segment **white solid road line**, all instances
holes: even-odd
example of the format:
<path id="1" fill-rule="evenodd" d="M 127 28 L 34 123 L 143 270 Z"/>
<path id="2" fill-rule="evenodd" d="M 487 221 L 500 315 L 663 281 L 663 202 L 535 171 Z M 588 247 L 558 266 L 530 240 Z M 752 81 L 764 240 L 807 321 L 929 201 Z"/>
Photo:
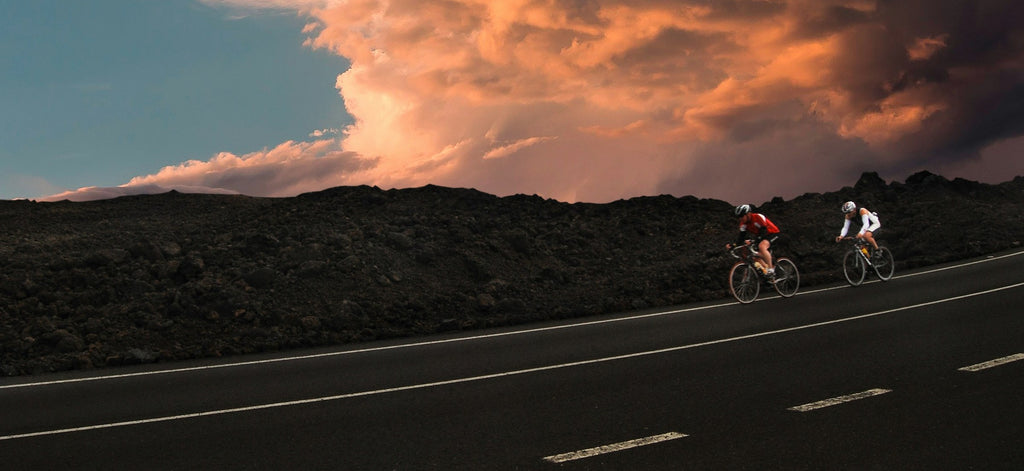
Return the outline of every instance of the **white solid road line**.
<path id="1" fill-rule="evenodd" d="M 566 453 L 545 457 L 544 460 L 554 463 L 558 463 L 592 457 L 599 455 L 611 453 L 642 446 L 654 444 L 686 437 L 687 435 L 675 432 L 671 432 L 663 434 L 607 445 Z"/>
<path id="2" fill-rule="evenodd" d="M 871 389 L 871 390 L 849 395 L 832 398 L 789 408 L 788 410 L 800 412 L 806 412 L 832 406 L 863 399 L 891 392 L 891 390 L 885 389 Z"/>
<path id="3" fill-rule="evenodd" d="M 1024 360 L 1024 352 L 989 361 L 964 367 L 957 369 L 960 371 L 975 372 L 1003 365 L 1016 361 Z"/>
<path id="4" fill-rule="evenodd" d="M 303 360 L 380 351 L 469 341 L 580 327 L 593 325 L 628 321 L 732 306 L 737 303 L 729 302 L 702 306 L 593 321 L 536 328 L 489 334 L 476 335 L 440 340 L 406 343 L 394 345 L 316 354 L 293 356 L 263 360 L 246 361 L 195 367 L 176 368 L 130 373 L 14 384 L 0 385 L 0 390 L 17 388 L 46 386 L 69 383 L 110 380 L 140 376 L 148 376 L 199 371 Z M 909 277 L 967 266 L 1015 256 L 1024 255 L 1024 251 L 1004 255 L 906 275 L 899 275 L 893 278 Z M 848 284 L 812 290 L 800 293 L 805 295 L 820 292 L 849 288 Z M 922 306 L 926 304 L 911 307 Z"/>
<path id="5" fill-rule="evenodd" d="M 806 330 L 890 314 L 984 295 L 1024 286 L 1023 282 L 984 291 L 881 311 L 823 322 L 715 340 L 660 349 L 553 365 L 426 383 L 330 396 L 236 408 L 210 411 L 132 421 L 103 424 L 81 427 L 4 436 L 0 436 L 0 441 L 126 426 L 227 414 L 340 400 L 358 397 L 369 396 L 472 382 L 575 367 L 643 357 L 698 348 Z"/>
<path id="6" fill-rule="evenodd" d="M 0 385 L 0 390 L 18 388 L 47 386 L 61 384 L 118 379 L 142 376 L 150 376 L 168 374 L 277 363 L 391 350 L 455 343 L 557 330 L 628 321 L 725 307 L 735 305 L 735 301 L 715 304 L 615 318 L 519 330 L 489 334 L 484 334 L 438 340 L 433 340 L 351 350 L 268 359 L 236 362 L 204 366 L 177 368 L 129 373 L 15 384 Z"/>

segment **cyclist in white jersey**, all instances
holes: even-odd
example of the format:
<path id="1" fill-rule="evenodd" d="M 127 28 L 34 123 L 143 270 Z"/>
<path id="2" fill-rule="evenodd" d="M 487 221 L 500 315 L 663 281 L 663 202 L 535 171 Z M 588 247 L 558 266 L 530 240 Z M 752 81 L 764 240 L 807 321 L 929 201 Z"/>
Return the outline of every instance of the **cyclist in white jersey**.
<path id="1" fill-rule="evenodd" d="M 858 208 L 856 204 L 852 201 L 848 201 L 841 206 L 844 214 L 844 225 L 839 236 L 835 239 L 838 242 L 843 239 L 849 232 L 853 218 L 859 214 L 861 220 L 862 226 L 855 237 L 867 240 L 876 251 L 878 246 L 872 234 L 879 229 L 881 225 L 877 215 L 865 208 Z"/>

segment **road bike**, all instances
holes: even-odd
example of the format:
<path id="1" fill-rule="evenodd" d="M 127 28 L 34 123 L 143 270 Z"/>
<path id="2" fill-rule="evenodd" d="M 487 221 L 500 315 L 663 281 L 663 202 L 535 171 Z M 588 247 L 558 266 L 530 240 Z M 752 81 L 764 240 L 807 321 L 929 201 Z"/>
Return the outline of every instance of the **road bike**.
<path id="1" fill-rule="evenodd" d="M 774 277 L 765 273 L 766 266 L 753 244 L 737 245 L 728 251 L 731 255 L 739 260 L 731 268 L 729 274 L 729 286 L 732 294 L 740 303 L 747 304 L 757 299 L 762 284 L 771 284 L 781 297 L 788 298 L 794 296 L 798 290 L 800 279 L 796 264 L 786 257 L 775 258 Z M 774 242 L 774 238 L 769 241 Z"/>
<path id="2" fill-rule="evenodd" d="M 847 237 L 843 239 L 854 241 L 852 249 L 847 252 L 843 259 L 843 272 L 850 285 L 857 286 L 864 281 L 868 268 L 871 267 L 881 281 L 888 281 L 894 275 L 894 264 L 891 252 L 885 246 L 879 246 L 878 249 L 872 250 L 870 245 L 860 238 Z"/>

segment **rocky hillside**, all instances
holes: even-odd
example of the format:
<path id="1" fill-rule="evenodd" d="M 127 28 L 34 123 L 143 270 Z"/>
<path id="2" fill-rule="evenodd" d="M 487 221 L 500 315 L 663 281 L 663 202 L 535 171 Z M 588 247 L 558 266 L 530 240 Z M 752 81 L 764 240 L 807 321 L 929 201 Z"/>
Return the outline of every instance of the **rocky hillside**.
<path id="1" fill-rule="evenodd" d="M 0 375 L 11 375 L 261 352 L 462 330 L 671 305 L 726 297 L 726 272 L 731 263 L 722 247 L 736 237 L 730 203 L 691 197 L 643 197 L 603 204 L 568 204 L 533 196 L 498 197 L 473 190 L 430 187 L 388 191 L 367 187 L 344 187 L 282 199 L 171 193 L 83 203 L 0 202 Z M 864 174 L 856 184 L 828 194 L 808 194 L 786 201 L 778 198 L 757 206 L 786 232 L 776 253 L 790 255 L 803 272 L 803 286 L 839 281 L 841 249 L 832 241 L 842 224 L 839 205 L 850 198 L 879 212 L 884 228 L 879 237 L 897 256 L 897 270 L 980 255 L 1019 246 L 1024 237 L 1024 178 L 993 186 L 921 172 L 900 183 L 887 184 L 874 173 Z"/>

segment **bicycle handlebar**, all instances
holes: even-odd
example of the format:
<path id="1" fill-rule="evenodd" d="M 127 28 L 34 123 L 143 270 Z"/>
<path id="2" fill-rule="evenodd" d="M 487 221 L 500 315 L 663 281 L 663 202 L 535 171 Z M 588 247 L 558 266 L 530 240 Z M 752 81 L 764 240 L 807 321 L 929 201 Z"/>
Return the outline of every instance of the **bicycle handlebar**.
<path id="1" fill-rule="evenodd" d="M 731 248 L 726 251 L 733 257 L 739 259 L 743 259 L 738 253 L 741 249 L 745 248 L 749 249 L 751 254 L 756 254 L 756 249 L 754 249 L 753 244 L 738 244 L 740 245 L 735 245 Z"/>
<path id="2" fill-rule="evenodd" d="M 758 249 L 756 244 L 749 240 L 748 243 L 734 245 L 732 248 L 726 249 L 729 254 L 738 259 L 742 258 L 741 256 L 737 255 L 737 251 L 741 248 L 745 247 L 749 248 L 750 254 L 755 257 L 759 257 Z M 768 239 L 769 243 L 774 243 L 778 238 L 778 236 L 774 236 Z M 773 250 L 769 249 L 769 253 Z"/>

